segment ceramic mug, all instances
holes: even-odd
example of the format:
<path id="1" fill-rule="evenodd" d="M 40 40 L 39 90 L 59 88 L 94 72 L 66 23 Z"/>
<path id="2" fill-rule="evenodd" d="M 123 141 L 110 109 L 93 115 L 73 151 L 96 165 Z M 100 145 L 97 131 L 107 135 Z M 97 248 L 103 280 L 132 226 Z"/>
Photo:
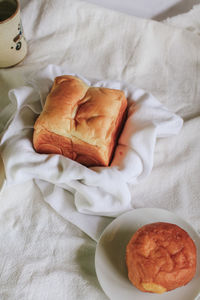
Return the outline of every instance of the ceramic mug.
<path id="1" fill-rule="evenodd" d="M 19 0 L 0 0 L 0 68 L 9 67 L 15 65 L 23 60 L 27 53 L 27 44 L 23 32 L 20 14 Z"/>

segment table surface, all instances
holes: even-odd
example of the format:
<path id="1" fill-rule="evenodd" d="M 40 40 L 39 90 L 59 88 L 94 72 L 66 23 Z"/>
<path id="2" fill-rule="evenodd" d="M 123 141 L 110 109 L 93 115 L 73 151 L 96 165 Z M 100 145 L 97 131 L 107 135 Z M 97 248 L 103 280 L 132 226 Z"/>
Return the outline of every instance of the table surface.
<path id="1" fill-rule="evenodd" d="M 162 0 L 122 0 L 124 1 L 118 0 L 81 0 L 86 1 L 95 4 L 111 9 L 139 17 L 158 20 L 159 21 L 163 20 L 169 17 L 172 17 L 179 14 L 185 13 L 191 9 L 194 5 L 200 3 L 200 0 Z"/>

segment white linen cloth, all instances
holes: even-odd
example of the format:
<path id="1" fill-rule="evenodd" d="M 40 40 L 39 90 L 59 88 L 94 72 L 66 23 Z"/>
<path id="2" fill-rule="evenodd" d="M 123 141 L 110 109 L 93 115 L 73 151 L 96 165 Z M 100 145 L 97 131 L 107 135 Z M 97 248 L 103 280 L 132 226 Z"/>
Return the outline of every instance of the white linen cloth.
<path id="1" fill-rule="evenodd" d="M 10 98 L 15 108 L 15 113 L 12 117 L 12 121 L 1 139 L 0 145 L 1 153 L 5 168 L 6 180 L 8 185 L 21 183 L 31 179 L 40 179 L 69 191 L 73 193 L 75 204 L 79 212 L 95 215 L 110 216 L 115 216 L 132 208 L 131 203 L 131 195 L 129 190 L 128 183 L 135 184 L 139 182 L 151 173 L 153 165 L 154 150 L 157 138 L 172 136 L 178 134 L 182 126 L 183 121 L 180 117 L 170 112 L 162 105 L 150 94 L 140 89 L 131 86 L 127 86 L 123 83 L 115 81 L 92 81 L 82 78 L 89 86 L 104 87 L 123 90 L 128 101 L 128 110 L 127 119 L 118 141 L 113 159 L 110 167 L 98 167 L 88 168 L 72 160 L 59 155 L 42 155 L 35 152 L 33 147 L 32 140 L 34 122 L 40 113 L 45 102 L 46 97 L 52 86 L 55 77 L 65 74 L 76 76 L 80 78 L 82 76 L 75 74 L 71 74 L 57 66 L 51 65 L 35 75 L 36 81 L 33 77 L 33 88 L 26 86 L 10 91 Z M 55 192 L 55 188 L 48 186 L 48 198 L 52 195 L 50 191 L 53 191 L 53 206 L 59 206 L 59 201 L 64 201 L 61 196 L 59 198 Z M 44 185 L 38 183 L 42 190 Z M 47 188 L 45 183 L 45 191 Z"/>
<path id="2" fill-rule="evenodd" d="M 170 24 L 180 28 L 188 30 L 190 32 L 194 33 L 198 35 L 200 34 L 200 20 L 199 16 L 200 12 L 200 5 L 195 5 L 190 11 L 184 14 L 181 14 L 175 17 L 170 18 L 168 17 L 165 21 L 164 19 L 163 23 L 168 24 Z"/>
<path id="3" fill-rule="evenodd" d="M 67 67 L 70 72 L 75 72 L 89 78 L 103 78 L 109 80 L 119 80 L 151 92 L 164 105 L 184 119 L 184 125 L 179 135 L 157 141 L 154 153 L 154 166 L 150 175 L 136 185 L 130 187 L 135 207 L 159 207 L 173 211 L 187 220 L 200 232 L 200 216 L 199 203 L 200 187 L 199 183 L 200 141 L 199 137 L 200 119 L 200 104 L 199 100 L 200 90 L 199 37 L 197 12 L 196 19 L 184 16 L 166 24 L 127 16 L 76 1 L 49 1 L 30 0 L 23 4 L 22 20 L 29 47 L 29 54 L 22 64 L 10 69 L 0 70 L 0 89 L 1 107 L 8 104 L 7 92 L 11 89 L 23 86 L 30 72 L 41 69 L 51 63 Z M 94 267 L 95 242 L 67 221 L 71 217 L 73 223 L 90 224 L 94 240 L 98 238 L 100 233 L 112 218 L 79 214 L 69 214 L 75 210 L 71 193 L 68 198 L 68 215 L 63 218 L 45 202 L 41 191 L 32 179 L 23 184 L 4 189 L 0 196 L 0 235 L 1 243 L 0 252 L 1 256 L 0 267 L 0 298 L 4 300 L 22 299 L 29 300 L 102 299 L 107 299 L 100 287 L 97 280 Z M 189 18 L 196 31 L 185 30 L 184 21 Z M 8 110 L 1 120 L 3 126 L 13 111 Z M 63 188 L 57 188 L 59 193 L 67 193 Z M 194 7 L 193 18 L 198 8 Z M 63 203 L 59 203 L 61 212 Z"/>

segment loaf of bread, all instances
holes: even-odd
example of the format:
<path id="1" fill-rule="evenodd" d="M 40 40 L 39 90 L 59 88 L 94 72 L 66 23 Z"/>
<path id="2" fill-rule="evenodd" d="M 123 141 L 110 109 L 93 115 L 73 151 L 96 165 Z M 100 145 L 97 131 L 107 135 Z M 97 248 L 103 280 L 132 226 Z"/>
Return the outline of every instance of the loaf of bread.
<path id="1" fill-rule="evenodd" d="M 54 83 L 48 95 L 42 112 L 36 121 L 34 126 L 33 143 L 35 150 L 40 153 L 53 154 L 61 154 L 86 166 L 107 166 L 110 164 L 120 131 L 122 128 L 125 117 L 127 105 L 127 101 L 123 91 L 119 90 L 97 87 L 90 87 L 80 79 L 76 77 L 68 75 L 64 75 L 55 78 Z"/>
<path id="2" fill-rule="evenodd" d="M 126 262 L 128 270 L 128 276 L 133 285 L 143 292 L 161 293 L 175 289 L 188 283 L 195 276 L 197 260 L 196 248 L 195 244 L 186 231 L 174 224 L 161 222 L 146 225 L 137 230 L 129 242 L 126 248 Z"/>

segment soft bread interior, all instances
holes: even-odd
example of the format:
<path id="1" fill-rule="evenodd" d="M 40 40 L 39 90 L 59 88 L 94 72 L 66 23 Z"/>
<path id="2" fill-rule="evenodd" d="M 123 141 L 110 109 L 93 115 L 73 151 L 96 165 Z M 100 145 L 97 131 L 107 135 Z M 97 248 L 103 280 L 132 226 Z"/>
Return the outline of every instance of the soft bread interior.
<path id="1" fill-rule="evenodd" d="M 144 290 L 148 292 L 157 293 L 161 294 L 167 291 L 165 287 L 162 286 L 155 283 L 143 283 L 141 284 Z"/>

